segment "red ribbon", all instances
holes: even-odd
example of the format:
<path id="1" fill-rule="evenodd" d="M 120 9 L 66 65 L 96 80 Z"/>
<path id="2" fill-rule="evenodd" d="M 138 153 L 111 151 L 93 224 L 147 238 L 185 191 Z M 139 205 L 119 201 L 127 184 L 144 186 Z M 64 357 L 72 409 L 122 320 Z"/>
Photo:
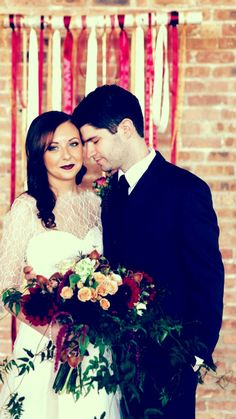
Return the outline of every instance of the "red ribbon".
<path id="1" fill-rule="evenodd" d="M 39 80 L 38 84 L 39 94 L 39 116 L 42 112 L 42 107 L 43 87 L 43 72 L 44 52 L 44 16 L 41 16 L 40 32 L 39 39 L 39 51 L 38 55 L 39 59 Z"/>
<path id="2" fill-rule="evenodd" d="M 85 80 L 86 75 L 85 71 L 83 71 L 82 67 L 82 63 L 83 63 L 87 61 L 85 56 L 87 49 L 87 41 L 88 35 L 87 31 L 86 16 L 81 16 L 82 28 L 79 34 L 77 44 L 77 51 L 76 72 L 76 87 L 75 85 L 76 92 L 76 97 L 77 95 L 75 102 L 78 103 L 79 101 L 79 94 L 78 96 L 79 88 L 79 78 L 80 74 Z"/>
<path id="3" fill-rule="evenodd" d="M 171 12 L 170 28 L 171 32 L 172 40 L 172 89 L 171 87 L 172 93 L 171 116 L 171 162 L 176 165 L 177 149 L 177 141 L 176 118 L 177 107 L 178 85 L 178 52 L 179 48 L 178 37 L 178 31 L 177 27 L 178 21 L 178 12 Z"/>
<path id="4" fill-rule="evenodd" d="M 106 58 L 107 66 L 107 74 L 109 78 L 110 79 L 114 79 L 115 81 L 119 79 L 119 70 L 118 66 L 119 60 L 119 50 L 118 39 L 115 27 L 115 16 L 111 14 L 110 18 L 111 22 L 111 30 L 108 37 L 107 42 Z M 115 56 L 115 60 L 116 64 L 115 69 L 114 71 L 113 56 Z"/>
<path id="5" fill-rule="evenodd" d="M 67 31 L 64 43 L 63 67 L 63 82 L 64 80 L 63 89 L 63 106 L 64 112 L 71 114 L 73 107 L 73 72 L 72 65 L 73 41 L 73 37 L 71 32 L 69 28 L 71 17 L 66 15 L 64 18 L 64 25 Z"/>
<path id="6" fill-rule="evenodd" d="M 12 204 L 15 198 L 16 174 L 16 142 L 17 120 L 17 85 L 18 63 L 18 58 L 19 54 L 18 47 L 18 37 L 15 28 L 14 19 L 14 15 L 9 15 L 9 24 L 12 30 L 11 44 L 12 52 L 11 80 L 11 162 L 10 166 L 11 170 L 10 183 L 10 203 Z M 11 332 L 12 350 L 16 337 L 16 318 L 12 315 L 11 324 Z"/>
<path id="7" fill-rule="evenodd" d="M 119 40 L 120 62 L 120 75 L 119 73 L 120 78 L 119 85 L 124 88 L 128 90 L 129 86 L 129 44 L 128 37 L 127 33 L 124 28 L 125 15 L 118 15 L 118 20 L 120 28 Z"/>
<path id="8" fill-rule="evenodd" d="M 151 17 L 151 13 L 149 13 L 149 24 L 146 37 L 145 60 L 145 140 L 147 145 L 149 145 L 150 126 L 151 120 L 150 109 L 150 105 L 151 97 L 153 92 L 154 76 L 153 48 L 152 47 L 152 36 Z M 153 146 L 156 150 L 157 146 L 157 132 L 153 123 Z"/>

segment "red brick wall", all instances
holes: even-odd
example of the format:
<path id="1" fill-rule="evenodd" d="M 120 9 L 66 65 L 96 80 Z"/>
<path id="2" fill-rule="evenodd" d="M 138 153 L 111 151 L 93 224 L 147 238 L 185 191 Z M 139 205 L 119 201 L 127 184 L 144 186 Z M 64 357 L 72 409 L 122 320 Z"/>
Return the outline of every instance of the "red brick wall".
<path id="1" fill-rule="evenodd" d="M 204 20 L 201 25 L 189 25 L 187 29 L 187 59 L 185 67 L 185 93 L 181 135 L 178 147 L 178 165 L 189 169 L 203 178 L 210 185 L 221 231 L 220 244 L 225 263 L 226 275 L 224 320 L 219 343 L 215 352 L 215 359 L 218 364 L 218 376 L 227 373 L 229 383 L 222 388 L 215 383 L 215 377 L 208 377 L 204 386 L 200 386 L 198 392 L 198 419 L 221 419 L 236 418 L 236 253 L 236 182 L 235 177 L 236 159 L 236 0 L 181 0 L 172 2 L 152 0 L 105 0 L 91 1 L 90 5 L 95 13 L 111 13 L 147 10 L 172 10 L 203 11 Z M 0 28 L 0 149 L 0 224 L 9 204 L 9 187 L 10 175 L 9 158 L 10 136 L 10 30 Z M 50 14 L 49 10 L 62 14 L 75 13 L 84 14 L 83 3 L 73 0 L 44 1 L 44 8 L 40 10 L 35 1 L 34 14 Z M 9 318 L 0 322 L 0 357 L 10 352 L 9 331 Z M 32 2 L 29 10 L 26 0 L 8 1 L 8 9 L 0 5 L 0 13 L 32 13 Z M 169 160 L 169 132 L 159 138 L 159 149 Z M 17 192 L 22 191 L 20 155 L 21 157 L 21 148 L 18 141 L 18 156 L 17 167 L 18 171 Z M 19 119 L 22 110 L 18 108 Z"/>

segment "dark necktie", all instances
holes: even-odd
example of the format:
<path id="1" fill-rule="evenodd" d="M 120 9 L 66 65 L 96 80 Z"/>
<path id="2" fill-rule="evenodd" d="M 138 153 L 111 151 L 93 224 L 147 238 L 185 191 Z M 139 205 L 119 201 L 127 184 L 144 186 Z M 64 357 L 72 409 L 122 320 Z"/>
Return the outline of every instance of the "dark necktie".
<path id="1" fill-rule="evenodd" d="M 122 199 L 126 199 L 128 196 L 128 190 L 130 185 L 129 184 L 126 179 L 125 175 L 121 175 L 121 177 L 119 179 L 118 184 L 119 198 Z"/>

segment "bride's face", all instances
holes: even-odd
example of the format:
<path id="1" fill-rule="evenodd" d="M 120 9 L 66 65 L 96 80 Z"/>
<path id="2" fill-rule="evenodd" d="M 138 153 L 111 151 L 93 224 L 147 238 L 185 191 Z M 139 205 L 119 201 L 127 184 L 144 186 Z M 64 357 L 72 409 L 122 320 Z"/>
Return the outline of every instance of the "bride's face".
<path id="1" fill-rule="evenodd" d="M 52 185 L 59 181 L 75 181 L 75 177 L 82 167 L 83 161 L 83 147 L 78 130 L 69 120 L 57 127 L 52 138 L 46 146 L 44 154 L 44 163 L 48 174 L 49 184 Z"/>

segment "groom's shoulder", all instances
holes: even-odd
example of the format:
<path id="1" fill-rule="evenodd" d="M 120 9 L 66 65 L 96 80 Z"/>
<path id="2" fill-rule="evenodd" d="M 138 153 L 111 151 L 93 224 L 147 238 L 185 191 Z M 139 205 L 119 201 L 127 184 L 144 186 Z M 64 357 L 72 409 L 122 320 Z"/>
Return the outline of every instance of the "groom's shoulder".
<path id="1" fill-rule="evenodd" d="M 171 163 L 164 159 L 164 158 L 159 152 L 157 155 L 157 162 L 161 155 L 161 162 L 159 170 L 162 175 L 162 178 L 164 182 L 169 184 L 173 186 L 173 188 L 184 189 L 200 189 L 209 190 L 209 186 L 204 180 L 194 173 L 187 169 Z M 158 177 L 156 177 L 157 181 L 158 183 Z"/>

